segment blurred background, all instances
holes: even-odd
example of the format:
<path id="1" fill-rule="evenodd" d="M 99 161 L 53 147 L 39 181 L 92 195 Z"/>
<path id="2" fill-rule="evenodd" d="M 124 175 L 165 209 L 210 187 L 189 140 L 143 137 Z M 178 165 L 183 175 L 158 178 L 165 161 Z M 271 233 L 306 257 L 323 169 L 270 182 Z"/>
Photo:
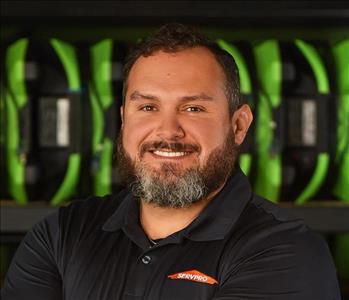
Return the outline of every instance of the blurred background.
<path id="1" fill-rule="evenodd" d="M 195 26 L 214 40 L 234 57 L 239 68 L 242 97 L 253 109 L 255 120 L 241 151 L 239 160 L 241 167 L 252 183 L 255 192 L 287 208 L 325 238 L 336 263 L 343 299 L 349 299 L 349 3 L 345 1 L 1 1 L 0 82 L 0 197 L 1 218 L 0 273 L 1 286 L 12 256 L 25 233 L 38 221 L 61 206 L 77 198 L 115 193 L 122 188 L 115 160 L 115 143 L 120 127 L 119 109 L 122 102 L 122 68 L 126 54 L 137 43 L 166 22 L 179 22 Z"/>

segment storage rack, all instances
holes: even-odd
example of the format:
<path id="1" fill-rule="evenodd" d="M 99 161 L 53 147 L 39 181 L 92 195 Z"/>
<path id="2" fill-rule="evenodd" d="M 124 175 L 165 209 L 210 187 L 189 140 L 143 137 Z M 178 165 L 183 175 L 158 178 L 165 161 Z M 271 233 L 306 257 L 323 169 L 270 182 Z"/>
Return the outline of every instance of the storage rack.
<path id="1" fill-rule="evenodd" d="M 71 39 L 77 34 L 74 27 L 83 35 L 91 34 L 91 29 L 95 28 L 95 32 L 99 30 L 99 36 L 112 34 L 127 39 L 134 39 L 132 33 L 145 36 L 149 32 L 163 23 L 172 21 L 190 23 L 200 26 L 210 34 L 214 35 L 216 31 L 225 32 L 221 30 L 229 25 L 234 31 L 234 37 L 242 37 L 248 34 L 253 35 L 251 28 L 257 25 L 261 29 L 256 31 L 255 35 L 292 36 L 296 28 L 304 27 L 302 34 L 321 37 L 349 36 L 349 1 L 191 1 L 0 1 L 0 7 L 2 22 L 1 38 L 21 28 L 24 32 L 30 32 L 42 36 L 49 33 L 42 28 L 44 24 L 50 33 L 70 34 Z M 315 201 L 303 206 L 297 206 L 287 203 L 281 204 L 298 216 L 304 218 L 309 226 L 320 232 L 349 232 L 349 203 L 331 201 L 319 202 Z M 1 236 L 7 235 L 11 232 L 25 232 L 39 219 L 54 210 L 46 204 L 34 203 L 25 207 L 17 206 L 10 202 L 1 201 Z M 210 29 L 206 24 L 215 24 Z"/>
<path id="2" fill-rule="evenodd" d="M 121 37 L 125 40 L 134 40 L 137 35 L 142 37 L 165 22 L 181 22 L 198 25 L 206 34 L 214 36 L 228 26 L 234 30 L 234 37 L 241 38 L 246 36 L 255 37 L 261 36 L 266 37 L 286 38 L 294 36 L 295 31 L 299 32 L 299 28 L 304 28 L 301 33 L 301 38 L 313 37 L 330 38 L 349 36 L 349 1 L 266 1 L 261 1 L 4 1 L 0 1 L 1 24 L 1 39 L 20 29 L 23 32 L 29 32 L 37 36 L 44 37 L 53 32 L 59 35 L 69 36 L 73 40 L 77 38 L 87 37 L 92 33 L 98 32 L 99 37 L 112 36 Z M 306 224 L 313 229 L 324 234 L 331 234 L 349 232 L 349 198 L 346 203 L 337 201 L 312 201 L 302 206 L 296 206 L 291 203 L 281 203 L 291 214 L 304 219 Z M 0 238 L 2 243 L 15 243 L 21 240 L 24 234 L 37 222 L 57 209 L 49 206 L 45 203 L 35 202 L 25 206 L 19 206 L 10 201 L 0 200 Z M 225 35 L 220 37 L 229 39 L 231 35 L 225 31 Z"/>

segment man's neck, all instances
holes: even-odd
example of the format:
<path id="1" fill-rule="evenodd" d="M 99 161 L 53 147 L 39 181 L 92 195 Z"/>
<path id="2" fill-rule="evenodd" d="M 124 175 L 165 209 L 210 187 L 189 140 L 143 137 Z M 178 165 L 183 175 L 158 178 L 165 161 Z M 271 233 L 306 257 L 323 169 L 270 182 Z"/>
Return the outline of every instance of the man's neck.
<path id="1" fill-rule="evenodd" d="M 142 200 L 140 203 L 140 221 L 144 231 L 151 240 L 166 238 L 168 236 L 185 228 L 197 218 L 202 211 L 212 200 L 219 192 L 223 188 L 224 184 L 222 186 L 207 197 L 193 204 L 189 207 L 183 208 L 167 208 L 159 207 L 153 204 L 144 203 Z"/>

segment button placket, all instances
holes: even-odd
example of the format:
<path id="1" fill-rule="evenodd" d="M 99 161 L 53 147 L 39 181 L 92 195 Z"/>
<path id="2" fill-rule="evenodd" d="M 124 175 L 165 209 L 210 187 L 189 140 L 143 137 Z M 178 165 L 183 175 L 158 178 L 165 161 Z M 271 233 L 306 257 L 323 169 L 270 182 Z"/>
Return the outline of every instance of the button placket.
<path id="1" fill-rule="evenodd" d="M 152 274 L 154 270 L 154 266 L 156 261 L 156 255 L 148 253 L 147 251 L 143 251 L 143 253 L 138 256 L 136 265 L 132 270 L 132 274 L 128 277 L 133 278 L 128 280 L 125 291 L 125 295 L 136 297 L 142 297 L 147 287 L 148 281 Z"/>

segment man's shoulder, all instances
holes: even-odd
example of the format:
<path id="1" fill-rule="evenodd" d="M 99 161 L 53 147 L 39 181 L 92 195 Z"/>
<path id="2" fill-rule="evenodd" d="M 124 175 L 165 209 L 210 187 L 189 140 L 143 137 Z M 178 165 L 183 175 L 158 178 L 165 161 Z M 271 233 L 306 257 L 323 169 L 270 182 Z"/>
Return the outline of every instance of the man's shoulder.
<path id="1" fill-rule="evenodd" d="M 324 239 L 318 234 L 314 232 L 305 224 L 303 220 L 292 215 L 288 210 L 258 196 L 254 196 L 245 208 L 231 234 L 226 240 L 229 246 L 225 248 L 225 253 L 223 277 L 235 279 L 249 275 L 253 282 L 263 282 L 259 288 L 276 292 L 276 286 L 281 292 L 288 289 L 283 285 L 287 282 L 292 284 L 287 285 L 300 293 L 302 299 L 339 299 L 339 296 L 334 297 L 338 292 L 335 267 L 333 263 L 329 249 Z M 319 282 L 324 283 L 321 289 L 316 290 Z M 249 280 L 248 284 L 253 284 Z"/>
<path id="2" fill-rule="evenodd" d="M 267 228 L 276 228 L 282 230 L 295 230 L 298 232 L 311 232 L 308 227 L 304 222 L 304 220 L 294 215 L 286 208 L 282 207 L 278 204 L 272 202 L 261 197 L 257 195 L 253 195 L 251 200 L 246 207 L 244 211 L 241 215 L 240 221 L 243 223 L 247 222 L 252 226 L 256 226 L 259 228 L 269 229 Z"/>
<path id="3" fill-rule="evenodd" d="M 101 197 L 97 196 L 92 196 L 88 198 L 76 200 L 72 202 L 67 206 L 61 207 L 58 212 L 58 214 L 60 225 L 66 224 L 70 222 L 78 223 L 82 224 L 97 223 L 105 222 L 118 208 L 128 193 L 128 192 L 125 188 L 116 194 L 112 195 L 106 195 Z"/>
<path id="4" fill-rule="evenodd" d="M 323 238 L 318 234 L 312 231 L 304 222 L 304 220 L 295 216 L 285 208 L 283 208 L 276 204 L 257 196 L 254 196 L 245 208 L 232 232 L 231 239 L 238 239 L 242 255 L 246 255 L 260 251 L 263 251 L 268 249 L 273 251 L 278 250 L 282 252 L 282 249 L 288 249 L 289 254 L 295 255 L 299 258 L 318 254 L 321 256 L 321 252 L 328 252 L 327 246 Z"/>
<path id="5" fill-rule="evenodd" d="M 87 211 L 95 209 L 102 210 L 110 208 L 117 208 L 128 193 L 128 189 L 124 189 L 115 194 L 110 194 L 102 196 L 92 196 L 82 199 L 78 199 L 74 200 L 67 205 L 60 208 L 61 211 L 69 212 L 76 211 Z"/>
<path id="6" fill-rule="evenodd" d="M 118 208 L 128 193 L 127 189 L 124 189 L 113 195 L 106 195 L 101 197 L 97 196 L 93 196 L 83 199 L 74 200 L 67 205 L 59 207 L 58 209 L 34 225 L 31 232 L 42 234 L 53 234 L 54 232 L 73 231 L 78 230 L 83 227 L 93 227 L 98 228 L 98 225 L 105 223 L 108 219 Z"/>
<path id="7" fill-rule="evenodd" d="M 321 235 L 311 230 L 304 222 L 304 220 L 293 215 L 289 210 L 258 196 L 254 196 L 246 207 L 239 220 L 234 235 L 240 237 L 241 256 L 248 256 L 262 253 L 267 256 L 269 255 L 279 257 L 285 256 L 296 265 L 309 265 L 310 261 L 321 261 L 322 257 L 327 264 L 329 256 L 329 248 Z"/>

